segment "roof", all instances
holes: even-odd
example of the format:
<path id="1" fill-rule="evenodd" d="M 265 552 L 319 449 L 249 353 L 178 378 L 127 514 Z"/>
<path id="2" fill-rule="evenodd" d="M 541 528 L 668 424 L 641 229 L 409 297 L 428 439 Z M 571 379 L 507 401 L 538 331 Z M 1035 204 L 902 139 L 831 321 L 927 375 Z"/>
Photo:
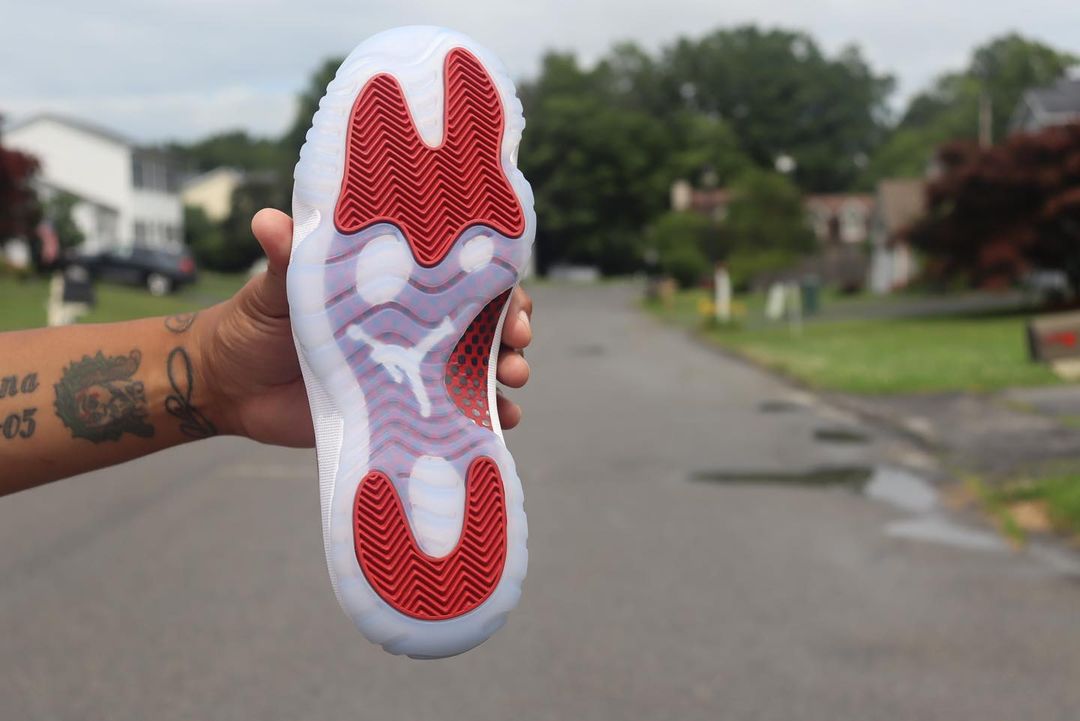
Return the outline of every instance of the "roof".
<path id="1" fill-rule="evenodd" d="M 1080 113 L 1080 78 L 1065 77 L 1048 86 L 1029 90 L 1025 93 L 1025 100 L 1034 108 L 1042 112 L 1051 114 L 1070 113 Z"/>
<path id="2" fill-rule="evenodd" d="M 853 204 L 861 206 L 864 211 L 871 212 L 876 201 L 874 195 L 862 193 L 849 194 L 845 193 L 831 193 L 829 194 L 811 194 L 804 197 L 804 204 L 807 208 L 816 209 L 825 209 L 832 213 L 837 213 Z"/>
<path id="3" fill-rule="evenodd" d="M 711 212 L 717 208 L 725 207 L 730 203 L 732 196 L 731 191 L 725 188 L 714 188 L 710 189 L 694 189 L 692 192 L 690 209 L 699 212 Z"/>
<path id="4" fill-rule="evenodd" d="M 42 121 L 48 121 L 63 125 L 127 147 L 137 147 L 137 143 L 116 131 L 102 127 L 81 119 L 54 113 L 41 113 L 14 123 L 5 129 L 8 132 L 15 131 Z"/>
<path id="5" fill-rule="evenodd" d="M 881 181 L 878 185 L 877 194 L 880 217 L 887 233 L 892 235 L 904 229 L 922 216 L 926 209 L 925 182 L 921 179 L 891 179 Z"/>
<path id="6" fill-rule="evenodd" d="M 1013 113 L 1009 127 L 1014 130 L 1037 130 L 1042 128 L 1071 122 L 1080 117 L 1080 77 L 1068 75 L 1047 86 L 1030 89 L 1025 92 Z"/>

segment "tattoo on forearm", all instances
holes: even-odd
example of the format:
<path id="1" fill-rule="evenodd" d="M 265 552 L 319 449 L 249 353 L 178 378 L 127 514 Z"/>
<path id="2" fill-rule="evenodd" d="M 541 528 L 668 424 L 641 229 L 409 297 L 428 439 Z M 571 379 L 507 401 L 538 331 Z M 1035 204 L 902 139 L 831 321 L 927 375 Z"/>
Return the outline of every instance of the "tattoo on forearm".
<path id="1" fill-rule="evenodd" d="M 197 311 L 172 315 L 165 318 L 164 324 L 167 329 L 173 333 L 178 334 L 182 334 L 190 328 L 196 319 Z"/>
<path id="2" fill-rule="evenodd" d="M 3 418 L 0 424 L 0 433 L 5 440 L 13 440 L 18 438 L 25 439 L 32 437 L 36 428 L 36 422 L 34 418 L 37 408 L 25 408 L 20 412 L 10 414 Z"/>
<path id="3" fill-rule="evenodd" d="M 28 395 L 33 393 L 39 387 L 37 372 L 25 374 L 21 379 L 18 375 L 13 374 L 0 377 L 0 399 L 12 397 L 21 394 Z"/>
<path id="4" fill-rule="evenodd" d="M 37 411 L 37 407 L 31 407 L 8 413 L 0 413 L 0 438 L 5 440 L 26 439 L 32 437 L 36 429 L 36 421 L 34 417 Z M 24 375 L 12 374 L 0 376 L 0 399 L 10 398 L 20 395 L 31 395 L 39 388 L 38 375 L 35 371 Z"/>
<path id="5" fill-rule="evenodd" d="M 154 428 L 149 422 L 149 412 L 143 383 L 133 378 L 141 363 L 141 352 L 135 348 L 126 356 L 122 355 L 107 357 L 99 350 L 94 356 L 83 356 L 82 360 L 73 362 L 64 369 L 60 381 L 54 385 L 56 414 L 71 431 L 73 436 L 97 443 L 120 440 L 124 433 L 130 433 L 138 437 L 149 438 L 154 435 Z"/>
<path id="6" fill-rule="evenodd" d="M 166 410 L 180 421 L 180 431 L 186 436 L 197 440 L 217 435 L 217 429 L 191 402 L 194 389 L 194 373 L 190 358 L 184 347 L 176 347 L 169 354 L 167 361 L 167 376 L 174 393 L 167 396 L 165 400 Z"/>

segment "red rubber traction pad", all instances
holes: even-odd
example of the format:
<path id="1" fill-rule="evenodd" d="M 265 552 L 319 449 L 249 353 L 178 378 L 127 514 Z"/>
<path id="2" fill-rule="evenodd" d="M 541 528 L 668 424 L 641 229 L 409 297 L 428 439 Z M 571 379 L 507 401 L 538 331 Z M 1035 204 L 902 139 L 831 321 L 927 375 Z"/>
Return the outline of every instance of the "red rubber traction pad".
<path id="1" fill-rule="evenodd" d="M 393 223 L 401 230 L 420 266 L 431 267 L 442 261 L 459 235 L 469 226 L 482 224 L 507 237 L 520 237 L 526 225 L 522 208 L 502 169 L 500 154 L 504 122 L 501 100 L 493 82 L 479 61 L 466 50 L 457 48 L 447 54 L 445 62 L 444 138 L 439 146 L 430 148 L 420 137 L 400 85 L 393 76 L 383 73 L 371 78 L 355 100 L 348 129 L 345 170 L 334 217 L 337 230 L 347 235 L 379 222 Z"/>
<path id="2" fill-rule="evenodd" d="M 499 584 L 506 556 L 506 509 L 503 485 L 496 463 L 490 457 L 480 456 L 473 461 L 467 473 L 465 511 L 462 533 L 456 548 L 445 557 L 435 558 L 421 550 L 413 537 L 399 497 L 390 479 L 382 472 L 370 471 L 358 487 L 355 502 L 354 535 L 356 557 L 367 580 L 380 597 L 399 612 L 418 619 L 432 621 L 445 620 L 466 614 L 484 602 Z"/>
<path id="3" fill-rule="evenodd" d="M 488 398 L 488 372 L 491 348 L 495 342 L 495 334 L 503 307 L 511 291 L 507 290 L 488 303 L 474 319 L 453 350 L 446 366 L 445 384 L 451 400 L 466 417 L 485 428 L 492 428 Z"/>

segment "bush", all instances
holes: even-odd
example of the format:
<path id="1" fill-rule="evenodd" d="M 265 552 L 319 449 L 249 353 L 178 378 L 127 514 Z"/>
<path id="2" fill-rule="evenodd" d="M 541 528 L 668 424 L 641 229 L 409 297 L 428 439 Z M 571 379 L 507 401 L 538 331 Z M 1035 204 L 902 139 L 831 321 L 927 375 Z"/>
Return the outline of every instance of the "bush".
<path id="1" fill-rule="evenodd" d="M 662 216 L 652 227 L 649 234 L 649 240 L 656 255 L 657 268 L 661 272 L 672 277 L 684 288 L 696 285 L 711 273 L 713 262 L 719 254 L 719 231 L 709 219 L 699 214 L 671 212 Z"/>

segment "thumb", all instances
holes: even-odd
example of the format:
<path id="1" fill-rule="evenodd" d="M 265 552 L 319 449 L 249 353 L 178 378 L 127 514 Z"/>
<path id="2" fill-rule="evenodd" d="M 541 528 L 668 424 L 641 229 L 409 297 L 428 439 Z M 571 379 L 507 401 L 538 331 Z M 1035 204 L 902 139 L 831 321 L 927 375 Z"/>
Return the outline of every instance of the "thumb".
<path id="1" fill-rule="evenodd" d="M 286 214 L 276 209 L 264 208 L 254 215 L 251 222 L 251 228 L 253 233 L 266 255 L 269 262 L 269 273 L 284 276 L 289 260 L 291 245 L 293 226 L 291 218 Z"/>
<path id="2" fill-rule="evenodd" d="M 252 232 L 265 252 L 268 262 L 268 271 L 251 280 L 243 290 L 243 300 L 255 313 L 273 317 L 283 317 L 288 315 L 288 304 L 286 292 L 286 273 L 290 254 L 292 230 L 292 220 L 286 213 L 273 209 L 264 209 L 256 213 L 251 222 Z"/>

